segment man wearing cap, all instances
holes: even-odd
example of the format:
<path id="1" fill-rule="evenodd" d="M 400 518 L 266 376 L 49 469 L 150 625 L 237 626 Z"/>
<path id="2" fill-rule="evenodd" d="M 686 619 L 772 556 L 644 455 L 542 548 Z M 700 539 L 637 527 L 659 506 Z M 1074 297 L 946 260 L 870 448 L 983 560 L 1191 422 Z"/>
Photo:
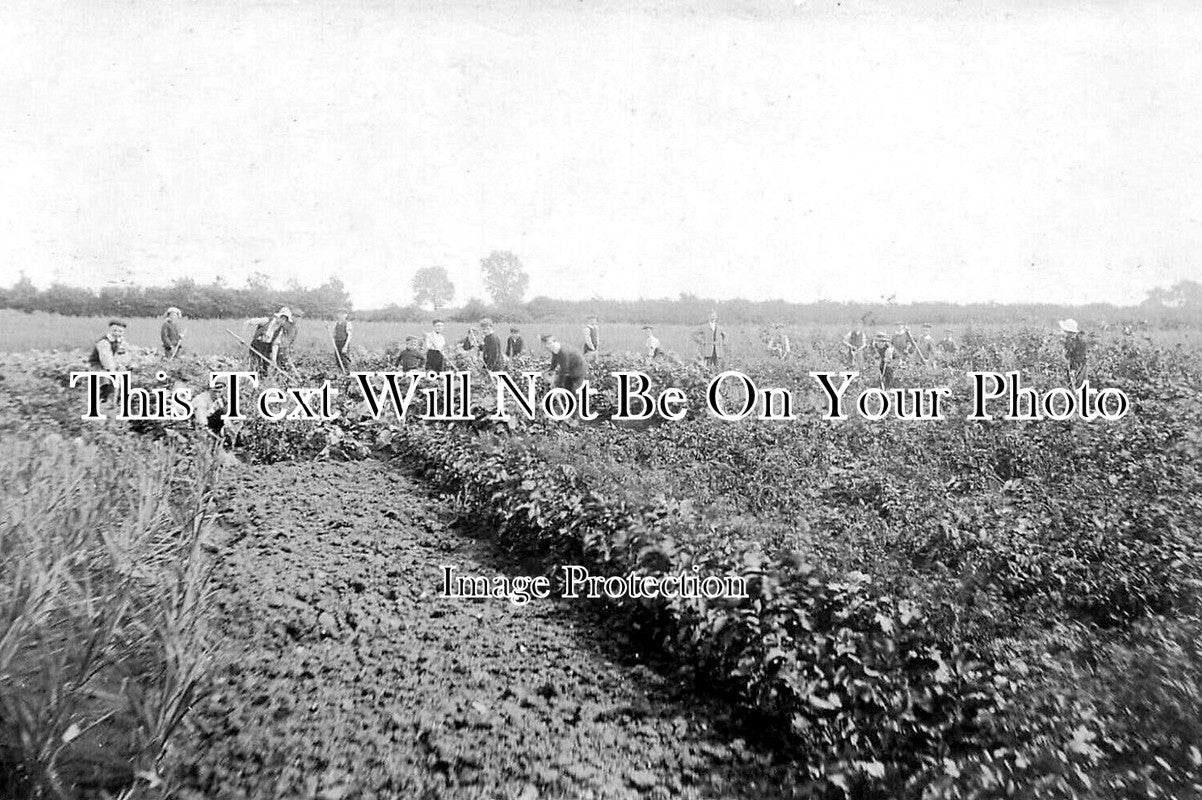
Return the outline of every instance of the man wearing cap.
<path id="1" fill-rule="evenodd" d="M 724 356 L 726 344 L 726 332 L 718 323 L 716 311 L 712 311 L 707 322 L 694 336 L 694 340 L 700 345 L 701 355 L 708 366 L 717 366 Z"/>
<path id="2" fill-rule="evenodd" d="M 510 328 L 510 333 L 506 342 L 505 355 L 508 360 L 516 357 L 524 351 L 524 340 L 521 335 L 518 327 L 514 326 Z"/>
<path id="3" fill-rule="evenodd" d="M 883 331 L 878 331 L 872 343 L 872 348 L 876 357 L 879 376 L 879 382 L 881 390 L 886 390 L 892 387 L 894 378 L 895 366 L 895 361 L 898 357 L 897 352 L 890 337 Z"/>
<path id="4" fill-rule="evenodd" d="M 585 339 L 583 350 L 583 355 L 587 358 L 595 358 L 599 350 L 599 327 L 596 315 L 590 315 L 587 319 L 587 324 L 584 329 Z"/>
<path id="5" fill-rule="evenodd" d="M 284 306 L 276 314 L 275 328 L 271 339 L 273 347 L 273 361 L 279 370 L 289 371 L 293 369 L 290 354 L 299 333 L 298 326 L 289 307 Z"/>
<path id="6" fill-rule="evenodd" d="M 501 344 L 500 340 L 494 331 L 493 322 L 490 318 L 483 318 L 480 323 L 483 333 L 483 340 L 481 346 L 481 350 L 485 367 L 491 371 L 500 371 L 504 369 Z"/>
<path id="7" fill-rule="evenodd" d="M 405 338 L 405 347 L 398 356 L 396 365 L 402 372 L 420 372 L 424 370 L 426 365 L 426 360 L 421 350 L 421 341 L 418 336 L 410 335 Z"/>
<path id="8" fill-rule="evenodd" d="M 115 372 L 120 370 L 118 355 L 124 353 L 124 339 L 126 328 L 126 323 L 115 319 L 110 321 L 108 331 L 105 336 L 94 342 L 89 358 L 89 367 L 91 371 Z M 114 395 L 115 387 L 110 381 L 99 386 L 99 398 L 101 402 L 106 402 Z"/>
<path id="9" fill-rule="evenodd" d="M 916 344 L 916 348 L 920 356 L 933 367 L 935 364 L 935 360 L 936 350 L 935 343 L 931 334 L 932 326 L 929 322 L 922 325 L 922 333 Z"/>
<path id="10" fill-rule="evenodd" d="M 951 328 L 944 330 L 944 338 L 938 344 L 938 348 L 944 355 L 951 355 L 956 353 L 960 348 L 953 338 Z"/>
<path id="11" fill-rule="evenodd" d="M 181 310 L 174 306 L 168 308 L 165 313 L 165 318 L 160 330 L 161 341 L 165 357 L 169 359 L 175 359 L 180 349 L 183 335 L 177 323 L 181 316 Z"/>
<path id="12" fill-rule="evenodd" d="M 1084 382 L 1086 376 L 1087 356 L 1087 344 L 1077 322 L 1071 318 L 1058 322 L 1059 326 L 1065 337 L 1064 344 L 1067 366 L 1067 377 L 1071 387 L 1076 388 Z"/>

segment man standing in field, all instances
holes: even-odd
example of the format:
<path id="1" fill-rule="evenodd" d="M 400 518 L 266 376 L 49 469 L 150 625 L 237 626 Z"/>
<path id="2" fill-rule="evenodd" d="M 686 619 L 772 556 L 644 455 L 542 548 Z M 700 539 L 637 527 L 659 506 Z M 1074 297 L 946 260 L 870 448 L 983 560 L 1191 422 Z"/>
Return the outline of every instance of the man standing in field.
<path id="1" fill-rule="evenodd" d="M 897 352 L 889 336 L 883 331 L 879 331 L 876 335 L 872 344 L 873 351 L 876 358 L 876 362 L 879 375 L 879 388 L 886 390 L 892 387 L 894 379 L 895 367 L 895 362 L 898 357 Z"/>
<path id="2" fill-rule="evenodd" d="M 271 339 L 274 332 L 273 317 L 261 317 L 248 319 L 245 326 L 254 330 L 250 338 L 251 368 L 261 379 L 264 370 L 272 366 L 272 348 Z"/>
<path id="3" fill-rule="evenodd" d="M 648 360 L 655 360 L 663 355 L 659 340 L 654 334 L 653 326 L 647 325 L 642 327 L 646 334 L 646 338 L 644 344 L 644 350 Z"/>
<path id="4" fill-rule="evenodd" d="M 524 341 L 517 326 L 512 326 L 506 342 L 505 355 L 506 359 L 512 359 L 520 355 L 524 350 Z"/>
<path id="5" fill-rule="evenodd" d="M 583 354 L 586 358 L 595 359 L 599 349 L 599 329 L 597 317 L 591 314 L 587 319 L 587 324 L 584 329 L 585 340 L 583 348 Z"/>
<path id="6" fill-rule="evenodd" d="M 932 326 L 929 322 L 922 325 L 922 335 L 915 346 L 918 353 L 924 362 L 931 366 L 935 366 L 936 346 L 931 334 Z"/>
<path id="7" fill-rule="evenodd" d="M 785 332 L 783 323 L 778 322 L 773 324 L 773 329 L 769 339 L 767 348 L 770 355 L 783 360 L 787 358 L 791 351 L 791 344 L 788 336 Z"/>
<path id="8" fill-rule="evenodd" d="M 714 367 L 719 365 L 725 354 L 726 340 L 726 332 L 718 323 L 716 311 L 712 311 L 708 321 L 694 337 L 700 346 L 702 357 L 707 365 Z"/>
<path id="9" fill-rule="evenodd" d="M 947 356 L 955 354 L 960 348 L 953 338 L 951 328 L 944 330 L 944 337 L 937 345 L 940 352 Z"/>
<path id="10" fill-rule="evenodd" d="M 861 329 L 855 328 L 847 333 L 842 340 L 843 365 L 850 369 L 858 369 L 861 361 L 861 354 L 867 345 L 866 338 Z"/>
<path id="11" fill-rule="evenodd" d="M 425 334 L 424 345 L 426 352 L 425 364 L 427 369 L 436 372 L 443 372 L 445 368 L 445 354 L 447 345 L 444 333 L 446 324 L 440 319 L 434 319 L 431 331 Z"/>
<path id="12" fill-rule="evenodd" d="M 89 367 L 91 371 L 115 372 L 120 370 L 118 355 L 125 353 L 124 342 L 126 323 L 115 319 L 110 321 L 106 335 L 94 342 L 89 358 Z M 107 402 L 113 395 L 115 391 L 114 385 L 110 382 L 99 385 L 99 398 L 101 402 Z"/>
<path id="13" fill-rule="evenodd" d="M 1081 331 L 1076 321 L 1072 319 L 1068 319 L 1058 322 L 1059 326 L 1065 337 L 1064 344 L 1067 366 L 1067 377 L 1070 387 L 1077 388 L 1085 381 L 1087 369 L 1087 344 Z"/>
<path id="14" fill-rule="evenodd" d="M 351 364 L 351 358 L 349 350 L 349 345 L 353 336 L 353 325 L 348 319 L 348 310 L 340 309 L 336 314 L 336 319 L 332 335 L 339 367 L 344 372 L 348 370 Z"/>
<path id="15" fill-rule="evenodd" d="M 904 322 L 898 322 L 896 329 L 891 338 L 891 344 L 895 352 L 896 358 L 902 358 L 910 353 L 912 346 L 912 337 L 907 327 Z"/>
<path id="16" fill-rule="evenodd" d="M 290 354 L 294 347 L 299 331 L 298 325 L 294 319 L 290 308 L 285 306 L 277 312 L 274 332 L 272 336 L 273 356 L 272 360 L 278 369 L 285 371 L 291 371 L 293 366 Z"/>
<path id="17" fill-rule="evenodd" d="M 489 318 L 485 318 L 480 322 L 483 333 L 483 341 L 481 347 L 483 359 L 486 369 L 493 371 L 500 371 L 504 369 L 504 365 L 500 340 L 494 331 L 493 321 Z"/>
<path id="18" fill-rule="evenodd" d="M 580 389 L 588 375 L 588 367 L 582 354 L 561 344 L 555 337 L 549 334 L 545 334 L 540 337 L 541 342 L 552 355 L 550 366 L 544 377 L 549 381 L 553 381 L 553 387 L 566 389 L 574 393 Z"/>
<path id="19" fill-rule="evenodd" d="M 165 318 L 160 330 L 161 341 L 166 359 L 175 359 L 180 350 L 183 336 L 178 324 L 181 314 L 181 310 L 174 306 L 168 308 L 165 313 Z"/>

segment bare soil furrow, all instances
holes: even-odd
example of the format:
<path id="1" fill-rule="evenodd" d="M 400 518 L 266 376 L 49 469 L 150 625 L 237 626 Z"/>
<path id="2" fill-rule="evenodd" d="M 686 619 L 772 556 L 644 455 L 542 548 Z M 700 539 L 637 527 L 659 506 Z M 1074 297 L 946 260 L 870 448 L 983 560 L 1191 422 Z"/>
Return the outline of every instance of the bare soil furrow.
<path id="1" fill-rule="evenodd" d="M 791 796 L 790 769 L 745 742 L 720 705 L 694 696 L 676 679 L 642 666 L 588 609 L 572 605 L 591 601 L 537 600 L 522 608 L 503 600 L 476 601 L 441 597 L 440 570 L 446 564 L 472 575 L 496 575 L 506 559 L 486 541 L 458 531 L 437 499 L 393 466 L 370 461 L 237 467 L 218 550 L 213 634 L 218 644 L 214 691 L 194 710 L 178 754 L 183 796 L 344 798 L 359 797 L 497 798 L 757 797 Z"/>

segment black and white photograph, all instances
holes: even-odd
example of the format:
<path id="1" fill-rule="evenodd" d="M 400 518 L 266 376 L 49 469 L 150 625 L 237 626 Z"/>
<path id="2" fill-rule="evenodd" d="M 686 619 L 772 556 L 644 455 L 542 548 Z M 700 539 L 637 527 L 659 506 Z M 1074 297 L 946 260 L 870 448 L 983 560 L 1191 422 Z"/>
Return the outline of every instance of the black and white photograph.
<path id="1" fill-rule="evenodd" d="M 1202 3 L 1177 0 L 10 0 L 0 21 L 0 800 L 1202 800 Z"/>

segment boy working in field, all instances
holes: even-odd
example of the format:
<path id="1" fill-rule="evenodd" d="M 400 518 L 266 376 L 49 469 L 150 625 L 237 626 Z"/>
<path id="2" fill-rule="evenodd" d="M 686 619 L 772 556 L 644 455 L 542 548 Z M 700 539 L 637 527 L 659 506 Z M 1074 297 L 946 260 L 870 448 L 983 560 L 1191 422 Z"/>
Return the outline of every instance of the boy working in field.
<path id="1" fill-rule="evenodd" d="M 410 335 L 405 338 L 405 347 L 398 356 L 396 366 L 402 371 L 407 373 L 424 371 L 426 366 L 426 360 L 421 348 L 421 342 L 418 337 Z"/>
<path id="2" fill-rule="evenodd" d="M 502 371 L 504 367 L 500 338 L 494 332 L 493 322 L 490 318 L 486 318 L 481 321 L 481 326 L 483 333 L 483 340 L 481 346 L 482 355 L 485 367 L 491 371 Z"/>

